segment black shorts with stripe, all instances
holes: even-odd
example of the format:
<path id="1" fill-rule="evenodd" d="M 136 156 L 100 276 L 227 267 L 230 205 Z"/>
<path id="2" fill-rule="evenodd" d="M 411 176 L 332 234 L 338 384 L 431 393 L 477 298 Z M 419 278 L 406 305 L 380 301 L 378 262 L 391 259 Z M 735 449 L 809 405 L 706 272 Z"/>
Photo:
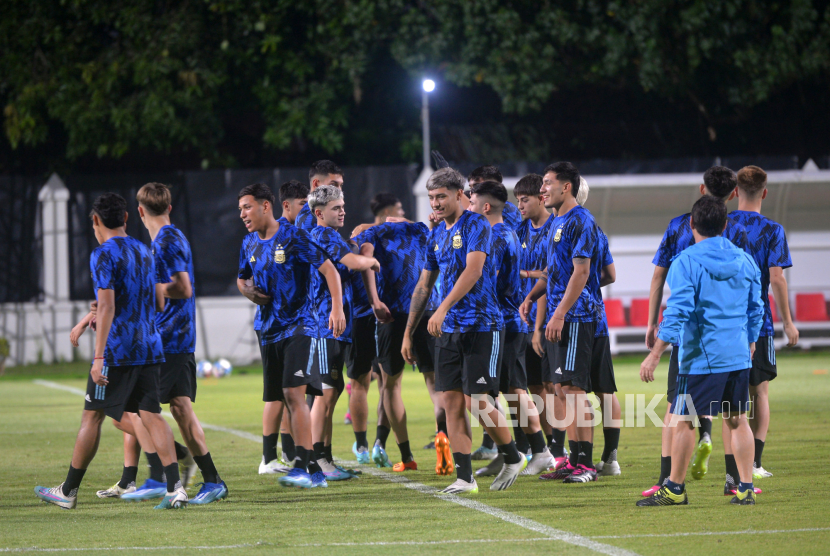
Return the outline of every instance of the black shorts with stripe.
<path id="1" fill-rule="evenodd" d="M 374 314 L 352 319 L 352 342 L 346 346 L 345 358 L 348 378 L 357 379 L 373 370 L 377 352 L 376 347 L 376 319 Z"/>
<path id="2" fill-rule="evenodd" d="M 596 322 L 583 323 L 565 321 L 560 341 L 554 343 L 546 340 L 546 345 L 548 364 L 547 368 L 543 370 L 543 381 L 555 384 L 568 384 L 588 392 L 592 392 L 591 374 L 594 345 L 594 336 L 596 328 Z"/>
<path id="3" fill-rule="evenodd" d="M 308 395 L 321 395 L 322 386 L 319 375 L 319 366 L 317 358 L 317 339 L 301 335 L 285 338 L 277 342 L 260 346 L 263 368 L 263 402 L 284 401 L 283 389 L 306 386 Z M 261 333 L 257 332 L 258 338 Z"/>
<path id="4" fill-rule="evenodd" d="M 528 383 L 527 380 L 526 357 L 528 335 L 523 332 L 516 332 L 506 331 L 504 340 L 502 360 L 500 374 L 500 391 L 503 393 L 509 393 L 511 389 L 516 389 L 527 390 Z"/>
<path id="5" fill-rule="evenodd" d="M 489 332 L 468 332 L 444 333 L 435 341 L 435 391 L 461 390 L 465 395 L 482 394 L 486 393 L 494 397 L 498 396 L 500 382 L 499 378 L 502 359 L 502 350 L 504 339 L 504 330 Z"/>
<path id="6" fill-rule="evenodd" d="M 756 347 L 752 361 L 752 366 L 750 370 L 749 383 L 752 386 L 756 386 L 765 381 L 773 381 L 777 376 L 777 366 L 774 342 L 774 337 L 770 336 L 759 337 L 756 343 Z"/>
<path id="7" fill-rule="evenodd" d="M 168 404 L 175 397 L 188 397 L 191 402 L 195 402 L 197 389 L 195 353 L 179 353 L 175 354 L 165 353 L 165 362 L 160 365 L 159 398 L 161 403 Z"/>
<path id="8" fill-rule="evenodd" d="M 336 389 L 340 395 L 345 387 L 343 372 L 346 352 L 350 343 L 330 338 L 312 340 L 316 345 L 319 373 L 322 390 L 331 389 Z"/>
<path id="9" fill-rule="evenodd" d="M 124 412 L 138 413 L 139 410 L 159 414 L 161 410 L 159 399 L 159 385 L 160 363 L 147 365 L 104 367 L 101 373 L 108 378 L 108 385 L 100 386 L 93 382 L 91 373 L 88 377 L 84 409 L 95 411 L 103 410 L 106 415 L 116 421 L 121 421 Z"/>

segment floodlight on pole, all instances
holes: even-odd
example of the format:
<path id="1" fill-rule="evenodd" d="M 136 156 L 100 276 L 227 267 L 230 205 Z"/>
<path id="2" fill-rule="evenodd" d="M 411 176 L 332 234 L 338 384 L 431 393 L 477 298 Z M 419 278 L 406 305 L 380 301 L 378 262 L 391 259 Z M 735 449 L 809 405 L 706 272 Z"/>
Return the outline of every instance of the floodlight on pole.
<path id="1" fill-rule="evenodd" d="M 432 79 L 424 79 L 422 83 L 422 119 L 423 141 L 423 160 L 424 168 L 430 167 L 430 140 L 429 117 L 428 94 L 434 91 L 436 84 Z"/>

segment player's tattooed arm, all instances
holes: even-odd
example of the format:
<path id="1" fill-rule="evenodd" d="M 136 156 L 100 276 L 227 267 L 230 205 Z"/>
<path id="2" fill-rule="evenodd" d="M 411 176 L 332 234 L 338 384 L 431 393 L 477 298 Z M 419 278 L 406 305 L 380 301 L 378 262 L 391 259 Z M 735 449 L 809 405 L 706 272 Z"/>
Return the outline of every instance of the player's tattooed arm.
<path id="1" fill-rule="evenodd" d="M 573 272 L 570 278 L 562 299 L 556 308 L 546 327 L 546 338 L 553 343 L 560 341 L 565 316 L 577 300 L 587 283 L 590 273 L 590 269 L 591 257 L 576 257 L 572 259 L 573 267 Z"/>
<path id="2" fill-rule="evenodd" d="M 412 348 L 412 339 L 414 330 L 416 329 L 421 319 L 429 301 L 430 296 L 439 273 L 438 271 L 422 270 L 419 280 L 413 292 L 410 304 L 410 309 L 404 335 L 401 352 L 405 361 L 411 363 L 415 363 L 414 352 Z"/>
<path id="3" fill-rule="evenodd" d="M 265 292 L 251 283 L 247 280 L 239 278 L 238 277 L 237 282 L 238 289 L 241 294 L 257 305 L 265 305 L 271 302 L 271 297 L 264 293 Z"/>

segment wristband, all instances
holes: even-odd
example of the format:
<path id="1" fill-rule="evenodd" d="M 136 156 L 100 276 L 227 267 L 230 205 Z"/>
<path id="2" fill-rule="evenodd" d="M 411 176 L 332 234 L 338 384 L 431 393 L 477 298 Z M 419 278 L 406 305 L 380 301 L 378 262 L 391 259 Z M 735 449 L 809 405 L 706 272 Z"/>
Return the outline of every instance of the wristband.
<path id="1" fill-rule="evenodd" d="M 94 356 L 93 361 L 95 360 L 102 359 L 103 361 L 104 357 L 102 356 L 100 357 L 95 357 Z"/>

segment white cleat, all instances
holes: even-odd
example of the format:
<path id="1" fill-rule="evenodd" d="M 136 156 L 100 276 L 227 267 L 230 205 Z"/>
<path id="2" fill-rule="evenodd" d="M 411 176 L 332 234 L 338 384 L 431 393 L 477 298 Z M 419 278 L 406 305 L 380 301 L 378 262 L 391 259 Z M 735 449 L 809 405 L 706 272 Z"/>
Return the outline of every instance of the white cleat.
<path id="1" fill-rule="evenodd" d="M 773 476 L 773 474 L 762 467 L 755 467 L 753 464 L 753 478 L 756 479 L 768 478 Z"/>
<path id="2" fill-rule="evenodd" d="M 504 459 L 503 455 L 499 454 L 496 458 L 492 459 L 487 465 L 475 471 L 474 475 L 478 477 L 495 476 L 502 470 L 504 463 Z"/>
<path id="3" fill-rule="evenodd" d="M 478 487 L 474 477 L 471 483 L 458 479 L 453 483 L 439 492 L 443 494 L 473 494 L 478 493 Z"/>
<path id="4" fill-rule="evenodd" d="M 598 476 L 618 476 L 622 473 L 618 462 L 616 460 L 612 462 L 597 462 L 595 466 Z"/>
<path id="5" fill-rule="evenodd" d="M 282 464 L 279 459 L 275 459 L 266 464 L 263 458 L 259 466 L 258 472 L 260 475 L 267 474 L 271 474 L 288 473 L 291 469 L 291 468 Z"/>
<path id="6" fill-rule="evenodd" d="M 528 463 L 526 467 L 521 473 L 521 475 L 537 475 L 545 471 L 550 468 L 555 466 L 555 460 L 549 450 L 546 448 L 544 452 L 534 454 Z"/>
<path id="7" fill-rule="evenodd" d="M 135 482 L 131 482 L 126 488 L 121 488 L 118 483 L 109 488 L 105 490 L 100 490 L 96 492 L 97 497 L 102 498 L 120 498 L 121 495 L 131 493 L 136 491 L 136 486 Z"/>
<path id="8" fill-rule="evenodd" d="M 520 462 L 513 464 L 504 464 L 501 471 L 491 485 L 490 490 L 495 491 L 505 490 L 511 486 L 522 471 L 527 467 L 528 463 L 526 457 L 521 457 Z"/>
<path id="9" fill-rule="evenodd" d="M 188 496 L 184 488 L 180 483 L 177 483 L 177 488 L 171 493 L 166 494 L 159 505 L 155 506 L 154 509 L 161 510 L 186 508 L 189 502 Z"/>

